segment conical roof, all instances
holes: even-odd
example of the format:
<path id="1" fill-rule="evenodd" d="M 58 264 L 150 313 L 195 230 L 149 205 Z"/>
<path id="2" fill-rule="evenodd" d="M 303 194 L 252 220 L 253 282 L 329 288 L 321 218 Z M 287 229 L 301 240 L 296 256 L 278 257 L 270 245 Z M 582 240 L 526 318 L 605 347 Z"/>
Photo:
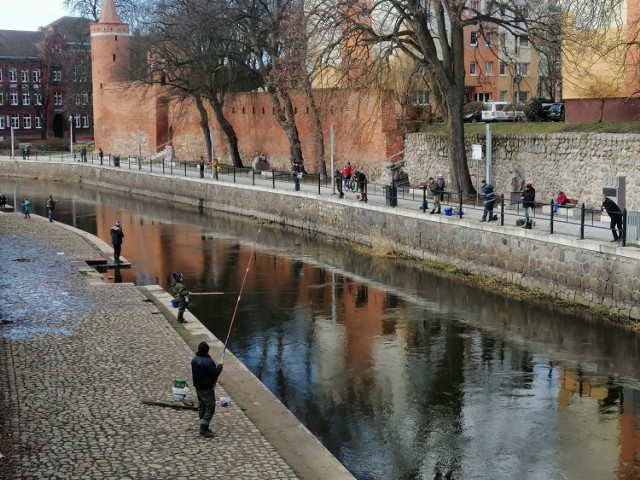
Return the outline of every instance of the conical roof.
<path id="1" fill-rule="evenodd" d="M 121 19 L 118 14 L 113 0 L 104 0 L 101 13 L 100 18 L 98 23 L 116 23 L 120 24 L 122 23 Z"/>

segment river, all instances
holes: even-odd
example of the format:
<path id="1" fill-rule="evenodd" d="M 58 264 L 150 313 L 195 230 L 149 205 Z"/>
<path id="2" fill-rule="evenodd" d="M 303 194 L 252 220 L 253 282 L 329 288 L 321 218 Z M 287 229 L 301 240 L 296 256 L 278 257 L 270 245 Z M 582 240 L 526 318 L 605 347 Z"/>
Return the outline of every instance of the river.
<path id="1" fill-rule="evenodd" d="M 58 200 L 55 219 L 75 226 L 109 241 L 108 230 L 117 218 L 126 232 L 122 255 L 134 265 L 115 279 L 111 270 L 105 273 L 106 280 L 160 285 L 169 290 L 171 271 L 183 272 L 185 285 L 193 291 L 220 294 L 193 296 L 192 311 L 218 338 L 225 338 L 245 274 L 249 268 L 230 341 L 229 348 L 358 479 L 640 479 L 640 350 L 637 334 L 606 322 L 561 311 L 544 301 L 530 302 L 435 274 L 411 260 L 380 257 L 336 240 L 277 225 L 264 224 L 218 212 L 199 212 L 196 204 L 189 208 L 72 184 L 0 179 L 0 189 L 12 202 L 29 197 L 37 214 L 45 215 L 45 199 L 51 192 Z"/>

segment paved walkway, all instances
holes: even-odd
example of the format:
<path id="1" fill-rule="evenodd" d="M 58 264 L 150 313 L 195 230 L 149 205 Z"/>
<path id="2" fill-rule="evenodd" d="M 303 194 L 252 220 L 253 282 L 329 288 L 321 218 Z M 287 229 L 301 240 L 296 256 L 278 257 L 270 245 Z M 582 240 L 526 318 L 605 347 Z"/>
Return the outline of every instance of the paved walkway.
<path id="1" fill-rule="evenodd" d="M 212 425 L 217 436 L 211 440 L 199 436 L 197 411 L 145 405 L 140 400 L 144 397 L 171 401 L 171 388 L 175 377 L 190 380 L 190 360 L 196 343 L 207 337 L 213 346 L 213 358 L 219 358 L 221 344 L 190 314 L 186 328 L 177 324 L 169 305 L 171 297 L 157 287 L 139 288 L 131 284 L 104 284 L 100 275 L 85 264 L 86 260 L 104 259 L 111 252 L 107 244 L 67 226 L 38 217 L 24 219 L 22 214 L 0 214 L 0 441 L 0 479 L 239 479 L 352 478 L 348 473 L 234 357 L 228 353 L 217 394 L 232 397 L 229 408 L 218 407 Z M 273 422 L 260 430 L 248 416 Z M 254 407 L 260 404 L 271 405 L 267 414 Z M 287 438 L 286 431 L 300 436 Z"/>
<path id="2" fill-rule="evenodd" d="M 157 163 L 150 165 L 147 158 L 141 164 L 133 157 L 122 157 L 118 168 L 113 166 L 113 158 L 106 156 L 101 167 L 97 157 L 89 156 L 86 164 L 102 168 L 115 168 L 177 176 L 199 177 L 199 171 L 195 163 Z M 282 175 L 276 172 L 276 177 L 252 173 L 250 169 L 234 169 L 228 165 L 222 165 L 223 169 L 219 176 L 219 182 L 258 186 L 283 190 L 293 190 L 293 184 L 288 174 Z M 602 221 L 599 211 L 592 212 L 587 209 L 585 221 L 584 239 L 604 243 L 610 243 L 613 237 L 609 227 L 609 221 L 606 215 Z M 563 209 L 555 216 L 553 226 L 554 234 L 562 234 L 577 240 L 580 236 L 580 207 L 570 209 Z M 419 207 L 422 203 L 422 189 L 398 189 L 397 211 L 419 211 Z M 30 160 L 23 160 L 18 151 L 15 159 L 5 156 L 0 156 L 0 161 L 70 163 L 75 161 L 69 153 L 43 154 L 31 155 Z M 334 195 L 334 190 L 329 180 L 319 182 L 317 175 L 305 175 L 301 185 L 302 192 L 324 195 Z M 508 205 L 505 199 L 504 227 L 515 228 L 517 220 L 524 220 L 524 212 L 520 204 Z M 550 232 L 550 207 L 537 208 L 534 214 L 534 231 L 545 233 Z M 384 194 L 384 185 L 373 183 L 369 187 L 368 203 L 372 205 L 387 205 L 388 201 Z M 465 204 L 463 208 L 465 220 L 480 221 L 483 211 L 479 200 L 476 205 Z M 458 197 L 454 194 L 446 194 L 443 208 L 450 205 L 455 211 L 458 207 Z M 640 229 L 629 230 L 628 243 L 637 245 Z M 345 202 L 357 201 L 358 193 L 345 191 Z M 203 182 L 217 182 L 212 178 L 210 169 L 205 172 Z M 497 200 L 493 213 L 500 214 L 500 206 Z M 497 222 L 483 225 L 490 228 L 499 226 Z M 428 199 L 429 208 L 433 206 L 433 201 Z M 545 200 L 538 196 L 538 202 Z M 553 235 L 548 239 L 553 242 Z"/>

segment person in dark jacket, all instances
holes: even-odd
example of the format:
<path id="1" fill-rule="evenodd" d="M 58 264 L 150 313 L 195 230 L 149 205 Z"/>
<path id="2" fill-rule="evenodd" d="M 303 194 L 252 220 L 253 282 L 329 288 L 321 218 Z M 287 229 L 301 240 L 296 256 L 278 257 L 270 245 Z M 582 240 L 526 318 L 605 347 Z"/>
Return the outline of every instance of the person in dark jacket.
<path id="1" fill-rule="evenodd" d="M 367 178 L 364 172 L 358 171 L 356 174 L 357 178 L 356 179 L 358 184 L 358 188 L 361 195 L 361 197 L 360 201 L 364 201 L 366 203 L 368 202 L 367 193 Z"/>
<path id="2" fill-rule="evenodd" d="M 183 274 L 175 272 L 172 275 L 172 285 L 174 297 L 178 302 L 178 314 L 177 319 L 179 323 L 187 323 L 184 317 L 184 312 L 188 306 L 189 298 L 189 293 L 190 293 L 182 282 Z"/>
<path id="3" fill-rule="evenodd" d="M 336 170 L 334 174 L 335 185 L 339 195 L 338 198 L 341 199 L 344 197 L 343 186 L 343 182 L 342 173 L 338 170 Z"/>
<path id="4" fill-rule="evenodd" d="M 600 211 L 605 210 L 610 218 L 610 228 L 612 232 L 614 238 L 611 242 L 617 242 L 622 240 L 623 228 L 622 223 L 623 217 L 623 213 L 619 206 L 611 199 L 605 196 L 604 197 L 603 203 Z"/>
<path id="5" fill-rule="evenodd" d="M 493 186 L 485 180 L 482 180 L 481 185 L 482 183 L 481 197 L 482 195 L 484 209 L 482 218 L 481 222 L 489 221 L 493 221 L 493 209 L 495 201 L 495 195 Z"/>
<path id="6" fill-rule="evenodd" d="M 111 240 L 114 250 L 114 261 L 116 265 L 120 264 L 121 247 L 124 236 L 123 230 L 119 221 L 116 221 L 114 226 L 110 230 Z"/>
<path id="7" fill-rule="evenodd" d="M 217 365 L 209 355 L 209 345 L 203 341 L 198 345 L 198 349 L 191 362 L 193 386 L 194 385 L 199 403 L 200 435 L 207 437 L 212 437 L 215 435 L 209 427 L 215 412 L 215 395 L 214 390 L 219 376 L 223 369 L 223 361 Z"/>
<path id="8" fill-rule="evenodd" d="M 47 200 L 46 203 L 46 207 L 48 215 L 48 218 L 49 222 L 53 222 L 53 215 L 55 207 L 55 206 L 57 202 L 53 197 L 54 196 L 50 195 Z"/>
<path id="9" fill-rule="evenodd" d="M 524 209 L 525 215 L 525 223 L 524 228 L 528 229 L 532 229 L 532 221 L 530 217 L 530 212 L 535 206 L 535 190 L 531 182 L 526 184 L 526 187 L 522 194 L 522 204 Z"/>

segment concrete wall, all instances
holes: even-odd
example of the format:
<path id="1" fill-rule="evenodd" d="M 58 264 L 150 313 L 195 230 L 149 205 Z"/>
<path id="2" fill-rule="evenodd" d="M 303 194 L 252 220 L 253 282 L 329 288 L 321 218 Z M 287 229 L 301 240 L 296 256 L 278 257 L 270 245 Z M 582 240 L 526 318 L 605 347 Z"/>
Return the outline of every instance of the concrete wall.
<path id="1" fill-rule="evenodd" d="M 80 164 L 64 164 L 0 162 L 0 175 L 57 180 L 76 179 L 86 183 L 143 195 L 167 201 L 203 206 L 289 225 L 375 247 L 388 246 L 415 258 L 441 261 L 471 273 L 496 277 L 529 289 L 588 306 L 603 305 L 634 321 L 640 321 L 640 250 L 580 240 L 553 234 L 553 244 L 546 233 L 513 228 L 481 225 L 475 222 L 440 216 L 425 216 L 416 212 L 380 206 L 347 203 L 334 196 L 321 196 L 300 192 L 275 191 L 267 188 L 222 183 L 202 182 L 194 178 L 174 177 Z"/>
<path id="2" fill-rule="evenodd" d="M 525 171 L 525 180 L 532 182 L 537 192 L 537 202 L 549 202 L 559 189 L 565 191 L 569 197 L 597 207 L 602 203 L 602 188 L 607 177 L 626 176 L 627 195 L 626 205 L 629 210 L 640 210 L 640 134 L 593 134 L 567 133 L 563 134 L 494 134 L 492 144 L 493 181 L 497 194 L 507 193 L 512 169 L 519 166 Z M 450 179 L 447 158 L 447 143 L 444 135 L 420 133 L 406 135 L 405 168 L 413 185 L 440 172 Z M 479 161 L 480 175 L 478 180 L 478 162 L 471 160 L 471 144 L 485 144 L 485 135 L 466 135 L 466 142 L 469 167 L 474 184 L 485 177 L 485 160 Z"/>

